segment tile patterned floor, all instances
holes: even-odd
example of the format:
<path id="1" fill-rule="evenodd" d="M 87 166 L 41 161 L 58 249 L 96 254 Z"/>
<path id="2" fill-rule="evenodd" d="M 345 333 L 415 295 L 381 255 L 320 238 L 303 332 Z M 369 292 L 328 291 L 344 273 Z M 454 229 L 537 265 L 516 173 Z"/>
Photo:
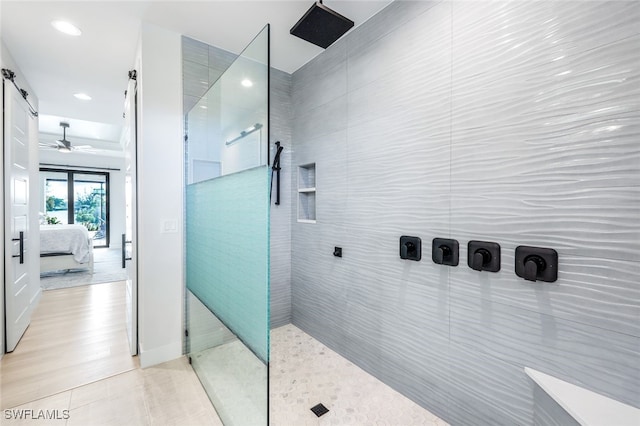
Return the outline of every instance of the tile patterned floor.
<path id="1" fill-rule="evenodd" d="M 287 325 L 271 331 L 270 380 L 270 417 L 272 426 L 334 425 L 381 426 L 410 426 L 414 425 L 445 426 L 445 422 L 392 389 L 294 326 Z M 318 418 L 309 409 L 322 402 L 330 411 Z"/>

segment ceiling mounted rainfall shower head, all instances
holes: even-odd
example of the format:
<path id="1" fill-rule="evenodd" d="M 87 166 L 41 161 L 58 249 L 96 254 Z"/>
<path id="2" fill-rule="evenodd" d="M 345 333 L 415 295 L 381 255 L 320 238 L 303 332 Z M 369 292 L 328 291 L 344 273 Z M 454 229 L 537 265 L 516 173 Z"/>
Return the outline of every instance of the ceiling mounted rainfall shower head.
<path id="1" fill-rule="evenodd" d="M 320 47 L 326 48 L 332 44 L 354 26 L 354 22 L 322 4 L 322 1 L 317 1 L 290 30 L 290 34 L 294 35 Z"/>

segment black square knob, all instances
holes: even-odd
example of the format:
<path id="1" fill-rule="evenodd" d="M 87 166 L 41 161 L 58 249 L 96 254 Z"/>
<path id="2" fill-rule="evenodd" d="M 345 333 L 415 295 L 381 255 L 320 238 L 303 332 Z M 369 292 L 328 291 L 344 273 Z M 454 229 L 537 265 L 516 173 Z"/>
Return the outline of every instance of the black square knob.
<path id="1" fill-rule="evenodd" d="M 459 262 L 459 244 L 457 240 L 440 238 L 434 238 L 432 242 L 432 259 L 434 263 L 451 266 L 457 266 Z"/>
<path id="2" fill-rule="evenodd" d="M 399 250 L 400 258 L 409 260 L 420 261 L 421 259 L 421 240 L 419 237 L 407 236 L 401 236 Z"/>
<path id="3" fill-rule="evenodd" d="M 478 241 L 469 241 L 468 246 L 467 259 L 469 267 L 475 270 L 480 271 L 498 272 L 500 270 L 501 260 L 500 245 L 494 242 Z"/>
<path id="4" fill-rule="evenodd" d="M 532 282 L 538 281 L 549 282 L 554 282 L 557 280 L 558 266 L 558 254 L 555 250 L 548 248 L 525 246 L 517 246 L 515 253 L 515 271 L 516 275 Z"/>

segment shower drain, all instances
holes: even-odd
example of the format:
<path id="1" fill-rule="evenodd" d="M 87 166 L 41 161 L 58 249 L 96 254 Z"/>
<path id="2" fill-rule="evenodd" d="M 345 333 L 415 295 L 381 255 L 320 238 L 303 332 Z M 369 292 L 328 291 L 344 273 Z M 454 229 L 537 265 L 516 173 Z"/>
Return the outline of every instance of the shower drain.
<path id="1" fill-rule="evenodd" d="M 311 408 L 311 411 L 318 417 L 319 417 L 329 412 L 329 408 L 328 410 L 322 403 L 320 403 Z"/>

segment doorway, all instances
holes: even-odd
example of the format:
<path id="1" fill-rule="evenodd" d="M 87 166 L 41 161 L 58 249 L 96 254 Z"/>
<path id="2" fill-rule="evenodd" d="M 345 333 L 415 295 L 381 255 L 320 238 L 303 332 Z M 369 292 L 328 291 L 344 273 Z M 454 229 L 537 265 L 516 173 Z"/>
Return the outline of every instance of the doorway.
<path id="1" fill-rule="evenodd" d="M 53 168 L 40 168 L 41 191 L 40 210 L 44 214 L 40 221 L 47 224 L 80 224 L 86 227 L 93 240 L 93 247 L 98 248 L 108 248 L 110 244 L 110 222 L 109 213 L 110 199 L 109 176 L 108 172 L 78 170 L 69 170 Z"/>

